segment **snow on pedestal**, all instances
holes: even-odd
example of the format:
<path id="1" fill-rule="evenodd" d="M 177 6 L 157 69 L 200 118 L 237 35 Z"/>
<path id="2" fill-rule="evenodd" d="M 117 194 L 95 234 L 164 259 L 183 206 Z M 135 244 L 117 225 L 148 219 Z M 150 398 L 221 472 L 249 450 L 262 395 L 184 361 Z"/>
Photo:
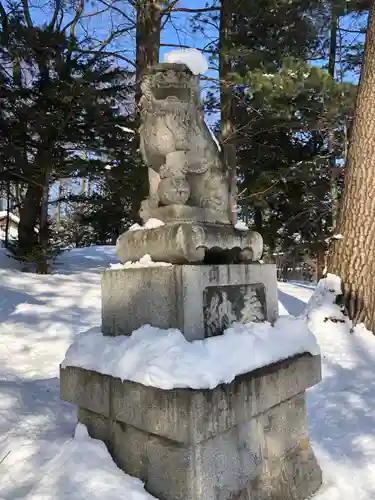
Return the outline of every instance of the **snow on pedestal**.
<path id="1" fill-rule="evenodd" d="M 103 335 L 99 329 L 86 332 L 77 336 L 67 352 L 61 367 L 66 368 L 70 366 L 82 368 L 118 378 L 123 381 L 127 380 L 166 390 L 178 388 L 213 389 L 223 383 L 229 384 L 238 376 L 299 354 L 308 353 L 316 357 L 320 354 L 319 347 L 314 336 L 308 329 L 304 320 L 291 317 L 282 317 L 273 326 L 268 323 L 235 324 L 221 336 L 192 342 L 188 342 L 180 331 L 175 329 L 163 330 L 146 325 L 129 336 L 108 337 Z"/>
<path id="2" fill-rule="evenodd" d="M 246 232 L 249 231 L 249 227 L 247 226 L 245 222 L 241 221 L 237 221 L 237 223 L 235 225 L 235 229 L 239 230 L 237 231 L 242 231 Z"/>
<path id="3" fill-rule="evenodd" d="M 96 330 L 79 335 L 69 349 L 61 366 L 61 395 L 63 399 L 77 405 L 79 422 L 87 426 L 90 435 L 107 443 L 115 461 L 123 471 L 144 481 L 149 493 L 165 500 L 224 500 L 236 497 L 263 500 L 266 491 L 281 500 L 306 499 L 320 487 L 323 478 L 310 444 L 306 422 L 305 390 L 321 380 L 319 347 L 303 319 L 280 318 L 274 326 L 264 323 L 235 324 L 221 336 L 190 342 L 176 329 L 165 330 L 144 326 L 130 336 L 106 337 Z"/>
<path id="4" fill-rule="evenodd" d="M 163 266 L 171 266 L 171 264 L 170 263 L 162 262 L 154 262 L 148 254 L 145 254 L 140 260 L 136 262 L 132 262 L 130 261 L 123 264 L 119 263 L 110 264 L 109 270 L 115 270 L 133 268 L 133 269 L 138 268 L 145 268 Z"/>
<path id="5" fill-rule="evenodd" d="M 306 421 L 305 390 L 320 381 L 320 355 L 302 354 L 235 377 L 236 366 L 227 364 L 226 359 L 236 344 L 227 345 L 226 353 L 218 349 L 222 356 L 215 356 L 205 365 L 215 373 L 203 373 L 202 355 L 209 359 L 210 345 L 218 339 L 209 339 L 204 345 L 196 344 L 196 353 L 184 353 L 167 335 L 158 341 L 159 346 L 164 344 L 163 356 L 158 357 L 157 349 L 152 363 L 147 367 L 140 354 L 144 352 L 149 361 L 152 348 L 147 339 L 128 346 L 131 362 L 125 367 L 120 364 L 107 370 L 117 374 L 125 368 L 128 378 L 145 381 L 147 385 L 101 374 L 95 371 L 69 366 L 74 353 L 69 354 L 61 370 L 61 395 L 63 399 L 79 406 L 77 419 L 88 428 L 90 436 L 106 442 L 117 465 L 125 472 L 145 482 L 147 491 L 156 497 L 168 500 L 210 500 L 240 498 L 264 499 L 265 492 L 281 500 L 306 499 L 321 486 L 322 476 L 309 441 Z M 245 348 L 249 359 L 254 354 L 244 342 L 234 336 L 232 340 L 237 343 L 236 353 Z M 216 386 L 212 389 L 193 389 L 188 388 L 160 389 L 156 385 L 168 388 L 175 386 Z M 110 365 L 114 348 L 109 347 L 102 357 Z M 219 377 L 211 364 L 214 360 L 225 367 Z M 221 380 L 229 380 L 233 378 L 232 383 L 216 385 Z M 198 381 L 197 375 L 205 378 Z M 275 338 L 274 343 L 283 342 Z M 181 363 L 185 369 L 178 369 Z M 177 369 L 170 371 L 171 365 Z"/>

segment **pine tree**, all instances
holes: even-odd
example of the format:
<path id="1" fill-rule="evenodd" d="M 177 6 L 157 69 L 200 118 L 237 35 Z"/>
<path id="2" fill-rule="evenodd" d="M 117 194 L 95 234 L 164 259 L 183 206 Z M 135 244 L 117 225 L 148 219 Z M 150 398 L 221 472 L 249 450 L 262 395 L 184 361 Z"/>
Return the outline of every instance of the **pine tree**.
<path id="1" fill-rule="evenodd" d="M 233 99 L 237 105 L 233 115 L 239 170 L 240 189 L 243 193 L 240 200 L 242 215 L 262 233 L 270 253 L 278 246 L 288 246 L 293 252 L 296 245 L 308 245 L 301 233 L 313 233 L 310 251 L 316 254 L 330 233 L 332 225 L 327 211 L 329 194 L 329 169 L 327 161 L 323 165 L 322 157 L 328 157 L 327 142 L 320 139 L 334 129 L 335 143 L 339 146 L 343 129 L 342 122 L 349 113 L 355 90 L 353 85 L 337 84 L 329 78 L 326 71 L 312 66 L 308 59 L 319 54 L 321 32 L 326 24 L 326 13 L 320 9 L 320 2 L 269 2 L 236 3 L 232 5 L 234 29 L 231 34 L 231 58 L 232 64 L 231 83 Z M 298 224 L 293 224 L 294 218 Z"/>
<path id="2" fill-rule="evenodd" d="M 375 114 L 373 104 L 375 97 L 375 4 L 372 3 L 367 31 L 363 65 L 355 108 L 354 119 L 348 153 L 345 176 L 345 185 L 341 209 L 337 227 L 338 232 L 343 238 L 333 240 L 333 245 L 329 260 L 329 271 L 338 275 L 342 280 L 342 302 L 354 323 L 364 322 L 367 328 L 375 332 L 375 282 L 373 278 L 375 270 L 375 257 L 373 253 L 375 233 L 374 227 L 375 213 L 375 199 L 373 195 L 375 188 L 375 167 L 374 163 L 375 147 Z"/>
<path id="3" fill-rule="evenodd" d="M 122 103 L 130 92 L 129 74 L 126 70 L 115 67 L 105 53 L 82 53 L 77 39 L 72 35 L 67 37 L 64 32 L 55 32 L 46 27 L 36 27 L 30 23 L 24 11 L 17 16 L 12 13 L 6 13 L 2 20 L 4 32 L 10 35 L 1 37 L 1 52 L 6 64 L 13 68 L 13 78 L 6 77 L 6 69 L 2 71 L 6 105 L 1 111 L 3 149 L 0 153 L 8 175 L 18 176 L 24 183 L 24 195 L 20 209 L 18 252 L 24 258 L 36 258 L 39 272 L 46 272 L 49 233 L 47 206 L 49 185 L 62 177 L 100 174 L 111 160 L 115 161 L 124 149 L 126 138 L 118 125 L 127 125 L 130 118 Z M 13 27 L 6 32 L 8 23 Z M 34 231 L 39 225 L 39 232 Z"/>

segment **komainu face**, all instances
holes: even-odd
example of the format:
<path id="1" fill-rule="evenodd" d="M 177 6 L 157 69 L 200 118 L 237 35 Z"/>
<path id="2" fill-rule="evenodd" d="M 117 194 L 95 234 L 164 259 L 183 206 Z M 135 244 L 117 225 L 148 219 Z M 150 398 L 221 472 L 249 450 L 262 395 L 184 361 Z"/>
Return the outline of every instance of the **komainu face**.
<path id="1" fill-rule="evenodd" d="M 183 70 L 162 69 L 163 65 L 156 72 L 146 76 L 142 82 L 141 114 L 142 120 L 141 131 L 141 151 L 147 164 L 157 172 L 165 161 L 165 157 L 170 153 L 189 150 L 191 139 L 191 129 L 193 125 L 196 108 L 197 91 L 199 87 L 199 81 L 197 77 Z"/>

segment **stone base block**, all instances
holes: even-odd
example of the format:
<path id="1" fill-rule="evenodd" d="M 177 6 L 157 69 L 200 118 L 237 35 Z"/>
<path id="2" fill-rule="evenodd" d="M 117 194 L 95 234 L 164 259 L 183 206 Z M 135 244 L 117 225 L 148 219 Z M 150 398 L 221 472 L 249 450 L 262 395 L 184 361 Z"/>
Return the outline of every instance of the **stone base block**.
<path id="1" fill-rule="evenodd" d="M 78 420 L 87 426 L 91 436 L 104 441 L 117 464 L 124 471 L 143 480 L 148 491 L 162 500 L 303 500 L 316 491 L 322 483 L 322 475 L 309 442 L 305 403 L 305 389 L 321 381 L 320 356 L 301 355 L 238 377 L 230 384 L 219 386 L 213 390 L 200 390 L 180 389 L 165 391 L 71 367 L 61 370 L 61 396 L 65 400 L 78 405 Z"/>
<path id="2" fill-rule="evenodd" d="M 108 270 L 102 273 L 102 330 L 104 334 L 113 336 L 120 335 L 129 335 L 138 328 L 146 324 L 161 328 L 179 328 L 188 340 L 196 340 L 221 334 L 234 322 L 262 321 L 267 320 L 272 323 L 276 320 L 278 312 L 276 269 L 274 265 L 244 264 L 243 265 L 165 266 Z"/>
<path id="3" fill-rule="evenodd" d="M 122 262 L 137 261 L 147 254 L 151 256 L 152 260 L 177 264 L 202 263 L 225 264 L 258 261 L 261 257 L 263 252 L 263 240 L 259 233 L 251 231 L 246 232 L 237 230 L 230 224 L 200 224 L 196 222 L 173 222 L 154 229 L 129 231 L 125 232 L 117 239 L 116 252 Z"/>

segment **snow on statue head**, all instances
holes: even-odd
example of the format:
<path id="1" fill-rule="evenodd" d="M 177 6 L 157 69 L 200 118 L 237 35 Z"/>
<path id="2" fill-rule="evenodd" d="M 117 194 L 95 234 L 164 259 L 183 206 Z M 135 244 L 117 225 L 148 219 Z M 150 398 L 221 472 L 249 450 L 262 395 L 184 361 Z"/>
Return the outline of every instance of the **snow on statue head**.
<path id="1" fill-rule="evenodd" d="M 142 157 L 149 168 L 150 197 L 142 203 L 141 215 L 144 220 L 154 216 L 153 211 L 159 207 L 172 205 L 194 207 L 217 214 L 220 221 L 235 224 L 233 208 L 235 204 L 236 190 L 235 164 L 228 162 L 205 122 L 200 98 L 199 73 L 207 71 L 207 62 L 202 54 L 195 49 L 168 52 L 165 56 L 165 62 L 152 67 L 141 81 L 142 96 L 140 101 L 141 117 L 140 137 Z"/>
<path id="2" fill-rule="evenodd" d="M 181 64 L 185 64 L 190 70 L 192 74 L 197 75 L 206 73 L 208 69 L 208 65 L 207 61 L 203 55 L 200 51 L 194 48 L 187 49 L 176 50 L 165 53 L 163 60 L 164 63 Z"/>

